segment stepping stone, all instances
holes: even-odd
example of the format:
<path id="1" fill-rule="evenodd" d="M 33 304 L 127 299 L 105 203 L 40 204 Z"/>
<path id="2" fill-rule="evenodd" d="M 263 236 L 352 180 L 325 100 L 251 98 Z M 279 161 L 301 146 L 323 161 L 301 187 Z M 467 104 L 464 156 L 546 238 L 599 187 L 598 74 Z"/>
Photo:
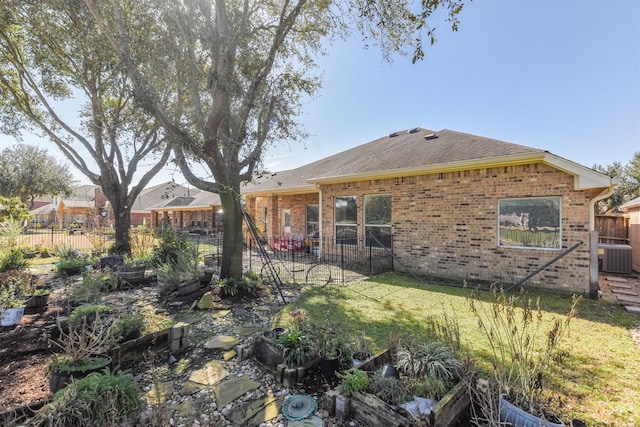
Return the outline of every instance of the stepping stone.
<path id="1" fill-rule="evenodd" d="M 211 317 L 215 319 L 225 317 L 231 313 L 231 310 L 217 310 L 211 313 Z"/>
<path id="2" fill-rule="evenodd" d="M 178 416 L 181 417 L 193 419 L 197 418 L 198 414 L 198 408 L 195 407 L 192 401 L 187 400 L 187 401 L 172 404 L 171 409 L 178 412 Z"/>
<path id="3" fill-rule="evenodd" d="M 612 289 L 612 292 L 617 295 L 638 295 L 638 294 L 635 290 L 629 289 Z"/>
<path id="4" fill-rule="evenodd" d="M 229 373 L 218 361 L 209 361 L 204 368 L 192 372 L 189 378 L 185 383 L 181 391 L 181 394 L 188 395 L 196 393 L 205 388 L 213 386 L 228 377 Z"/>
<path id="5" fill-rule="evenodd" d="M 613 289 L 632 289 L 633 287 L 633 286 L 629 284 L 619 283 L 612 283 L 608 285 Z"/>
<path id="6" fill-rule="evenodd" d="M 245 324 L 233 330 L 232 333 L 243 336 L 250 336 L 254 334 L 263 330 L 264 326 L 260 325 L 250 324 Z"/>
<path id="7" fill-rule="evenodd" d="M 617 299 L 621 302 L 625 302 L 637 304 L 640 304 L 640 297 L 638 296 L 617 295 L 616 295 Z"/>
<path id="8" fill-rule="evenodd" d="M 634 313 L 640 313 L 640 307 L 634 306 L 629 306 L 625 305 L 624 307 L 627 312 Z"/>
<path id="9" fill-rule="evenodd" d="M 626 283 L 629 281 L 625 278 L 611 276 L 607 276 L 606 279 L 606 280 L 614 282 L 619 282 Z"/>
<path id="10" fill-rule="evenodd" d="M 204 347 L 208 349 L 216 349 L 229 350 L 236 346 L 239 340 L 237 337 L 230 336 L 224 335 L 219 335 L 208 340 L 204 343 Z"/>
<path id="11" fill-rule="evenodd" d="M 207 292 L 203 295 L 197 303 L 196 307 L 201 310 L 204 310 L 213 309 L 215 303 L 213 295 L 209 290 L 208 292 Z"/>
<path id="12" fill-rule="evenodd" d="M 217 409 L 222 410 L 225 406 L 246 393 L 251 390 L 254 390 L 259 388 L 261 384 L 252 380 L 247 376 L 243 376 L 228 380 L 219 384 L 214 387 L 214 392 L 216 397 Z"/>
<path id="13" fill-rule="evenodd" d="M 228 418 L 236 425 L 240 425 L 250 427 L 257 427 L 264 423 L 277 417 L 280 411 L 281 402 L 280 402 L 273 396 L 269 396 L 269 397 L 246 403 L 236 408 L 230 413 Z"/>
<path id="14" fill-rule="evenodd" d="M 174 393 L 173 381 L 166 382 L 162 382 L 157 384 L 156 388 L 152 389 L 145 395 L 144 399 L 150 404 L 160 404 L 164 403 L 167 399 L 167 397 Z"/>

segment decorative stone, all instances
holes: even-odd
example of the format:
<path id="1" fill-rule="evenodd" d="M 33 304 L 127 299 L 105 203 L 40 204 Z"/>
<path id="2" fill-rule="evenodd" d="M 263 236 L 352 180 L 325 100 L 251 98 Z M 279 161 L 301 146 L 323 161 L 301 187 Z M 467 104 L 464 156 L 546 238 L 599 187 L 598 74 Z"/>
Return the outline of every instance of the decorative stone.
<path id="1" fill-rule="evenodd" d="M 208 291 L 203 295 L 197 303 L 196 307 L 201 310 L 210 310 L 214 308 L 214 300 L 211 291 Z"/>
<path id="2" fill-rule="evenodd" d="M 196 393 L 205 388 L 213 386 L 228 377 L 229 373 L 218 361 L 211 361 L 206 364 L 204 368 L 192 372 L 192 373 L 188 380 L 184 385 L 181 391 L 181 394 L 188 395 Z"/>
<path id="3" fill-rule="evenodd" d="M 224 353 L 223 358 L 223 360 L 228 361 L 235 357 L 237 354 L 238 353 L 234 350 L 230 350 L 230 351 Z"/>
<path id="4" fill-rule="evenodd" d="M 144 397 L 144 398 L 149 404 L 156 405 L 164 403 L 168 399 L 166 398 L 175 392 L 172 380 L 167 382 L 162 382 L 157 384 L 155 388 L 149 391 Z"/>
<path id="5" fill-rule="evenodd" d="M 237 337 L 230 336 L 226 335 L 220 335 L 208 340 L 204 343 L 204 347 L 208 349 L 216 349 L 229 350 L 236 346 L 239 341 Z"/>
<path id="6" fill-rule="evenodd" d="M 221 318 L 225 317 L 231 313 L 231 310 L 217 310 L 213 312 L 212 311 L 211 316 L 213 318 Z"/>
<path id="7" fill-rule="evenodd" d="M 263 423 L 271 420 L 277 417 L 280 411 L 280 403 L 274 396 L 269 396 L 264 399 L 261 399 L 246 403 L 233 410 L 228 417 L 235 425 L 239 425 L 251 427 L 255 427 L 259 426 Z"/>
<path id="8" fill-rule="evenodd" d="M 216 401 L 219 408 L 223 408 L 228 404 L 251 390 L 254 390 L 259 388 L 261 384 L 255 381 L 252 381 L 248 376 L 242 376 L 225 381 L 215 386 L 214 391 L 216 397 Z"/>
<path id="9" fill-rule="evenodd" d="M 288 421 L 287 426 L 290 427 L 324 427 L 324 421 L 320 418 L 316 416 L 312 416 L 302 420 L 292 421 Z"/>

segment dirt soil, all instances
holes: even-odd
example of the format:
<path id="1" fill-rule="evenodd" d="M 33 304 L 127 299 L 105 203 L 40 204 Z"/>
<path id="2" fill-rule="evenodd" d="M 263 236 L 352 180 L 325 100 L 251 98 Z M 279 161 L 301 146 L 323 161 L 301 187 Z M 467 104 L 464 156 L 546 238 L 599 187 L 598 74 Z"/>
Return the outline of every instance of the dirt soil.
<path id="1" fill-rule="evenodd" d="M 0 390 L 0 411 L 9 408 L 25 405 L 45 399 L 49 394 L 49 382 L 45 372 L 54 350 L 49 347 L 47 328 L 55 327 L 56 316 L 59 311 L 51 302 L 45 312 L 24 315 L 19 325 L 10 327 L 0 327 Z"/>

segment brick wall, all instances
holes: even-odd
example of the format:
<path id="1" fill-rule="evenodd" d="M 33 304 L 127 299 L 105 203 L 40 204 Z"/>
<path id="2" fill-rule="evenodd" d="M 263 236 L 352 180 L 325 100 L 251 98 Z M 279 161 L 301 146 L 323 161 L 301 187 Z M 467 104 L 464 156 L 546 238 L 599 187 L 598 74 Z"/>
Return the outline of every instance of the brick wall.
<path id="1" fill-rule="evenodd" d="M 483 169 L 323 186 L 322 227 L 324 238 L 333 236 L 333 197 L 338 196 L 358 196 L 358 233 L 361 238 L 363 231 L 363 197 L 367 194 L 392 194 L 392 220 L 393 250 L 403 263 L 415 273 L 457 279 L 498 281 L 506 285 L 514 283 L 559 254 L 561 250 L 547 250 L 498 247 L 498 199 L 506 198 L 558 196 L 562 198 L 561 217 L 562 250 L 582 240 L 584 244 L 549 268 L 530 279 L 524 285 L 570 292 L 589 293 L 589 191 L 574 191 L 574 177 L 543 164 L 532 164 L 497 168 Z"/>
<path id="2" fill-rule="evenodd" d="M 291 214 L 291 233 L 296 234 L 300 233 L 305 234 L 306 226 L 306 204 L 318 204 L 319 197 L 317 193 L 308 193 L 308 194 L 273 196 L 255 198 L 255 209 L 248 212 L 252 215 L 256 225 L 260 230 L 264 230 L 264 209 L 266 206 L 268 216 L 267 237 L 282 237 L 284 233 L 283 220 L 283 210 L 289 209 Z M 251 202 L 252 207 L 254 202 Z"/>

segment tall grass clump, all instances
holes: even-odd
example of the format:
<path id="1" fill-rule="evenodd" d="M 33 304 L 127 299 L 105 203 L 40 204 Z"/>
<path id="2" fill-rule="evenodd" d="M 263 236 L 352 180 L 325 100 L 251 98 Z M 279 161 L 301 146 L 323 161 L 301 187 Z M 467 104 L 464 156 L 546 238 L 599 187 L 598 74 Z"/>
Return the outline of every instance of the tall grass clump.
<path id="1" fill-rule="evenodd" d="M 486 391 L 495 394 L 491 399 L 496 402 L 499 394 L 504 394 L 510 402 L 534 414 L 538 414 L 542 401 L 543 381 L 548 372 L 559 345 L 568 332 L 571 321 L 577 314 L 576 308 L 582 297 L 574 296 L 568 313 L 561 318 L 546 319 L 540 306 L 539 298 L 534 302 L 523 293 L 509 296 L 494 286 L 490 292 L 489 302 L 482 302 L 473 291 L 468 297 L 468 303 L 480 329 L 488 341 L 490 352 L 490 360 L 493 376 Z M 496 412 L 494 407 L 490 412 Z"/>

